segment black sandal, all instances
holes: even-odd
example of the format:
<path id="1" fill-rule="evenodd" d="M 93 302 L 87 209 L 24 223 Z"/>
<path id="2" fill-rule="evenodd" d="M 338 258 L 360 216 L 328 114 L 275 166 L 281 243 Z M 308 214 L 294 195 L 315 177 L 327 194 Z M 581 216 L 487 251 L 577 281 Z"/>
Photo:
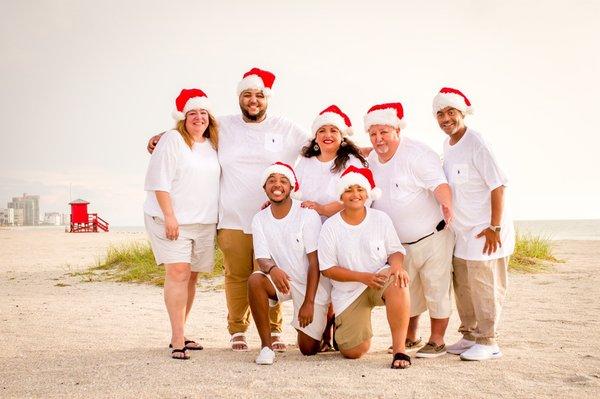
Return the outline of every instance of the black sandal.
<path id="1" fill-rule="evenodd" d="M 404 353 L 399 353 L 401 352 L 394 354 L 393 360 L 391 366 L 392 369 L 404 369 L 408 368 L 412 364 L 411 359 L 412 358 Z M 400 365 L 396 366 L 395 363 L 398 361 L 406 361 L 410 364 L 408 366 L 404 366 L 404 367 Z"/>
<path id="2" fill-rule="evenodd" d="M 171 355 L 172 359 L 181 360 L 186 360 L 190 359 L 190 357 L 187 353 L 187 348 L 183 347 L 185 348 L 179 349 L 173 349 L 171 353 Z M 173 356 L 177 353 L 183 353 L 184 355 L 183 357 L 175 356 Z"/>
<path id="3" fill-rule="evenodd" d="M 191 343 L 196 344 L 196 342 L 192 340 L 186 340 L 184 343 L 186 349 L 189 350 L 202 350 L 204 349 L 202 345 L 201 345 L 190 347 L 187 345 Z M 169 348 L 173 348 L 172 344 L 169 344 Z"/>

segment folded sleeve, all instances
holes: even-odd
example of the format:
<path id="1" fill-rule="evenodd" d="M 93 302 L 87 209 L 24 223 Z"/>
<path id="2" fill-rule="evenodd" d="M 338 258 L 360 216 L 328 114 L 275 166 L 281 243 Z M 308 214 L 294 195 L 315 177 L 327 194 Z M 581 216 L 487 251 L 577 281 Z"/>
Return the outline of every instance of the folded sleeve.
<path id="1" fill-rule="evenodd" d="M 318 245 L 319 237 L 322 225 L 320 217 L 316 211 L 308 209 L 306 214 L 306 218 L 305 222 L 303 226 L 303 236 L 304 240 L 305 250 L 307 254 L 318 250 Z"/>
<path id="2" fill-rule="evenodd" d="M 177 137 L 173 136 L 179 132 L 167 132 L 159 141 L 150 159 L 146 175 L 144 187 L 145 191 L 162 191 L 171 192 L 172 183 L 175 178 L 177 169 L 178 148 Z"/>
<path id="3" fill-rule="evenodd" d="M 501 186 L 505 186 L 508 184 L 508 180 L 505 174 L 499 166 L 497 161 L 490 149 L 487 146 L 483 146 L 478 149 L 473 158 L 474 165 L 487 186 L 491 191 Z"/>
<path id="4" fill-rule="evenodd" d="M 335 236 L 332 230 L 326 226 L 324 226 L 320 234 L 318 244 L 318 252 L 319 266 L 320 270 L 325 270 L 338 265 L 336 243 Z"/>

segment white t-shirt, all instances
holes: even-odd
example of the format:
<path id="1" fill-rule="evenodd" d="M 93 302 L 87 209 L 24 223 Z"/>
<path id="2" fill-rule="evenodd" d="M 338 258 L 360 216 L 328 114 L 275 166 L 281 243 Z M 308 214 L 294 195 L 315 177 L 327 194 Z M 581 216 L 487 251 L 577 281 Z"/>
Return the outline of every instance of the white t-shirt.
<path id="1" fill-rule="evenodd" d="M 295 167 L 295 172 L 299 182 L 302 199 L 316 202 L 323 205 L 339 200 L 336 194 L 336 185 L 345 168 L 337 173 L 330 171 L 335 161 L 321 162 L 315 157 L 308 158 L 300 156 Z M 352 165 L 360 168 L 364 167 L 358 159 L 351 154 L 346 164 L 346 168 Z"/>
<path id="2" fill-rule="evenodd" d="M 456 243 L 454 255 L 459 258 L 470 260 L 490 260 L 508 256 L 514 252 L 515 236 L 508 198 L 507 191 L 505 190 L 501 236 L 502 247 L 489 256 L 482 253 L 486 238 L 476 238 L 477 234 L 490 225 L 491 219 L 491 191 L 496 188 L 507 185 L 508 179 L 499 167 L 497 162 L 488 145 L 483 139 L 479 133 L 471 129 L 467 130 L 457 144 L 451 146 L 448 138 L 444 144 L 444 170 L 452 190 L 455 217 L 452 226 L 456 233 Z"/>
<path id="3" fill-rule="evenodd" d="M 374 273 L 385 267 L 389 256 L 397 252 L 405 254 L 405 250 L 399 240 L 391 220 L 388 215 L 381 211 L 374 209 L 366 208 L 367 212 L 365 219 L 358 225 L 354 226 L 346 223 L 338 213 L 329 218 L 323 225 L 319 239 L 318 253 L 320 270 L 326 270 L 334 266 L 339 266 L 354 271 Z M 342 282 L 331 280 L 332 286 L 331 297 L 335 313 L 339 316 L 368 286 L 359 282 Z"/>
<path id="4" fill-rule="evenodd" d="M 252 225 L 254 254 L 256 258 L 273 259 L 278 266 L 289 275 L 291 285 L 300 292 L 306 293 L 306 288 L 309 263 L 307 254 L 317 250 L 319 234 L 321 229 L 321 221 L 319 215 L 313 210 L 300 207 L 300 201 L 292 200 L 292 206 L 288 214 L 283 219 L 276 219 L 273 215 L 270 207 L 258 212 L 253 218 Z M 326 277 L 321 276 L 315 297 L 315 303 L 325 305 L 329 303 L 329 284 Z"/>
<path id="5" fill-rule="evenodd" d="M 191 224 L 195 223 L 210 224 L 217 223 L 220 172 L 221 172 L 216 152 L 207 138 L 203 143 L 195 142 L 190 150 L 179 132 L 174 129 L 165 133 L 158 143 L 150 159 L 145 180 L 144 188 L 147 192 L 147 197 L 143 209 L 147 215 L 165 218 L 156 198 L 155 191 L 164 191 L 170 194 L 174 214 L 179 224 Z"/>
<path id="6" fill-rule="evenodd" d="M 391 218 L 401 242 L 406 243 L 413 242 L 433 232 L 438 223 L 443 219 L 440 207 L 433 193 L 438 186 L 447 182 L 439 155 L 423 143 L 407 137 L 402 137 L 397 150 L 393 157 L 385 163 L 380 162 L 376 151 L 372 151 L 368 159 L 369 164 L 377 186 L 381 188 L 382 192 L 381 198 L 374 202 L 372 207 L 386 212 Z"/>
<path id="7" fill-rule="evenodd" d="M 251 234 L 252 217 L 259 211 L 261 206 L 267 199 L 261 184 L 261 178 L 265 169 L 274 162 L 279 161 L 293 165 L 302 147 L 308 139 L 308 132 L 284 118 L 267 116 L 264 121 L 257 123 L 245 123 L 241 115 L 232 115 L 219 118 L 220 130 L 218 155 L 222 170 L 218 229 L 228 229 L 243 230 L 246 234 Z"/>

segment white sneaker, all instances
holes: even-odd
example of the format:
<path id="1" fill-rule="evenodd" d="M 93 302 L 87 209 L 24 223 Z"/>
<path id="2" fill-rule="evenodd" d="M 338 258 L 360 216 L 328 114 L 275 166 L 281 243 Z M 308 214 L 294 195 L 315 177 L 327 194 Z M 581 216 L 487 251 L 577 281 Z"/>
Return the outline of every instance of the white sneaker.
<path id="1" fill-rule="evenodd" d="M 262 365 L 271 365 L 274 363 L 275 357 L 275 352 L 270 348 L 265 346 L 261 350 L 258 356 L 255 361 L 257 364 Z"/>
<path id="2" fill-rule="evenodd" d="M 471 341 L 464 338 L 461 338 L 460 340 L 455 343 L 451 345 L 446 347 L 446 351 L 451 354 L 459 355 L 461 354 L 476 344 L 476 342 L 475 341 Z"/>
<path id="3" fill-rule="evenodd" d="M 502 354 L 497 344 L 489 345 L 475 344 L 470 348 L 462 353 L 460 356 L 461 360 L 480 361 L 499 358 L 503 355 Z"/>

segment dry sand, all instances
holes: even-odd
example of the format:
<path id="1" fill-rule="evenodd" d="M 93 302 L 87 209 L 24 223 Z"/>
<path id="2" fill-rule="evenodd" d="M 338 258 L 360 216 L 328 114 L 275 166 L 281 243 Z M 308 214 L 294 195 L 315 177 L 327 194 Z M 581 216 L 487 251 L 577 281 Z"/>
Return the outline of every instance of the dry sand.
<path id="1" fill-rule="evenodd" d="M 209 289 L 206 281 L 202 283 L 187 331 L 189 337 L 200 339 L 206 350 L 191 353 L 192 359 L 186 362 L 171 360 L 168 355 L 169 327 L 160 287 L 100 282 L 89 283 L 68 275 L 70 271 L 84 270 L 103 254 L 109 244 L 144 239 L 144 233 L 66 234 L 59 229 L 0 229 L 0 397 L 87 397 L 269 397 L 409 398 L 442 397 L 555 397 L 600 397 L 600 241 L 556 241 L 555 254 L 568 262 L 556 265 L 552 272 L 534 275 L 511 274 L 507 301 L 502 319 L 500 341 L 505 357 L 487 362 L 464 362 L 452 354 L 436 359 L 417 359 L 409 370 L 389 370 L 390 357 L 385 351 L 390 341 L 383 308 L 374 312 L 373 324 L 375 333 L 371 353 L 359 360 L 346 360 L 333 353 L 306 358 L 294 347 L 278 357 L 274 366 L 258 366 L 253 363 L 258 347 L 257 335 L 252 325 L 249 335 L 250 353 L 234 353 L 228 349 L 224 292 Z M 446 342 L 457 340 L 458 319 L 453 313 Z M 283 335 L 288 342 L 294 342 L 295 333 L 287 324 Z M 422 326 L 422 336 L 426 339 L 428 327 L 426 321 Z M 291 312 L 289 304 L 285 308 L 286 324 Z"/>

